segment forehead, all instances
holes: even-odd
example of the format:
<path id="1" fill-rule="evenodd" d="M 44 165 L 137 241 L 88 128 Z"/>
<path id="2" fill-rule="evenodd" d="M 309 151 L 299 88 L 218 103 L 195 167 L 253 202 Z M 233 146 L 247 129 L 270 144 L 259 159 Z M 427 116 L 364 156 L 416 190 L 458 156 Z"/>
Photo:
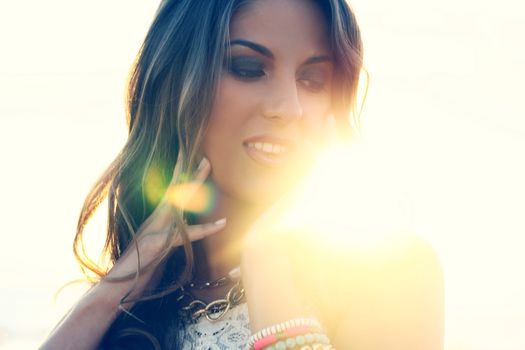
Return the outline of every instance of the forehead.
<path id="1" fill-rule="evenodd" d="M 330 47 L 327 23 L 319 7 L 312 0 L 256 0 L 241 8 L 234 16 L 230 24 L 230 35 L 231 39 L 241 38 L 256 42 L 267 47 L 277 55 L 283 51 L 298 51 L 306 53 L 329 53 Z"/>

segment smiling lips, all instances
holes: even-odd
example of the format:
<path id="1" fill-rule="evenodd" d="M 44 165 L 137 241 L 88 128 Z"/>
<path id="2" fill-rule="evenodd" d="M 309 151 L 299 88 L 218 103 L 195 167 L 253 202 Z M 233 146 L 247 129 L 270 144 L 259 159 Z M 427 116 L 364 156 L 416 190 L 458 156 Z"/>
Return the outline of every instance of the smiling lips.
<path id="1" fill-rule="evenodd" d="M 270 154 L 279 154 L 287 152 L 287 148 L 284 146 L 277 144 L 270 143 L 266 142 L 265 143 L 261 142 L 251 142 L 246 145 L 250 148 L 254 148 L 259 151 Z"/>
<path id="2" fill-rule="evenodd" d="M 243 143 L 245 150 L 249 156 L 259 164 L 272 167 L 281 165 L 289 158 L 288 156 L 293 147 L 293 142 L 284 139 L 280 139 L 272 137 L 258 137 L 256 138 L 251 138 Z"/>

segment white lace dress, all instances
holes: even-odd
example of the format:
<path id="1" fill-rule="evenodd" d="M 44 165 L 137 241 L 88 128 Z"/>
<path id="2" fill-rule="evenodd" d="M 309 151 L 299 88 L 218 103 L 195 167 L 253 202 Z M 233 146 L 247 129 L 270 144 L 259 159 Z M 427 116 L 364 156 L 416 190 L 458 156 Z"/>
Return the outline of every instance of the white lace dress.
<path id="1" fill-rule="evenodd" d="M 182 350 L 235 350 L 233 349 L 245 350 L 250 334 L 248 310 L 246 302 L 245 302 L 230 309 L 223 319 L 212 323 L 203 317 L 196 323 L 187 325 L 185 330 Z"/>

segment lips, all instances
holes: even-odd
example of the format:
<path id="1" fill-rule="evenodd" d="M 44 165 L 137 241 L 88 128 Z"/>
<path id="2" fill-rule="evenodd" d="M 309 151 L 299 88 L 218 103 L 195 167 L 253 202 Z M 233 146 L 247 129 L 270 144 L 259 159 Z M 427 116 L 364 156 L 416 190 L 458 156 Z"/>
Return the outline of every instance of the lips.
<path id="1" fill-rule="evenodd" d="M 260 136 L 252 137 L 244 141 L 243 144 L 245 150 L 250 158 L 256 162 L 264 166 L 276 167 L 286 163 L 295 149 L 296 144 L 293 140 L 284 138 L 267 135 L 262 135 Z"/>

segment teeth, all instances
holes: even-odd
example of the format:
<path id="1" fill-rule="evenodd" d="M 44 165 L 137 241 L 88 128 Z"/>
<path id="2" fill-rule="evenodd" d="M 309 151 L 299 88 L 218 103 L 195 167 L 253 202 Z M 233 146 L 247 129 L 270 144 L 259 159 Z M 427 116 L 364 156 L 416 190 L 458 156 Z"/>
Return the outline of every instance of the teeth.
<path id="1" fill-rule="evenodd" d="M 287 148 L 283 146 L 275 144 L 269 143 L 256 142 L 254 143 L 248 143 L 248 147 L 254 148 L 263 152 L 268 153 L 275 154 L 279 154 L 283 153 L 287 151 Z"/>

